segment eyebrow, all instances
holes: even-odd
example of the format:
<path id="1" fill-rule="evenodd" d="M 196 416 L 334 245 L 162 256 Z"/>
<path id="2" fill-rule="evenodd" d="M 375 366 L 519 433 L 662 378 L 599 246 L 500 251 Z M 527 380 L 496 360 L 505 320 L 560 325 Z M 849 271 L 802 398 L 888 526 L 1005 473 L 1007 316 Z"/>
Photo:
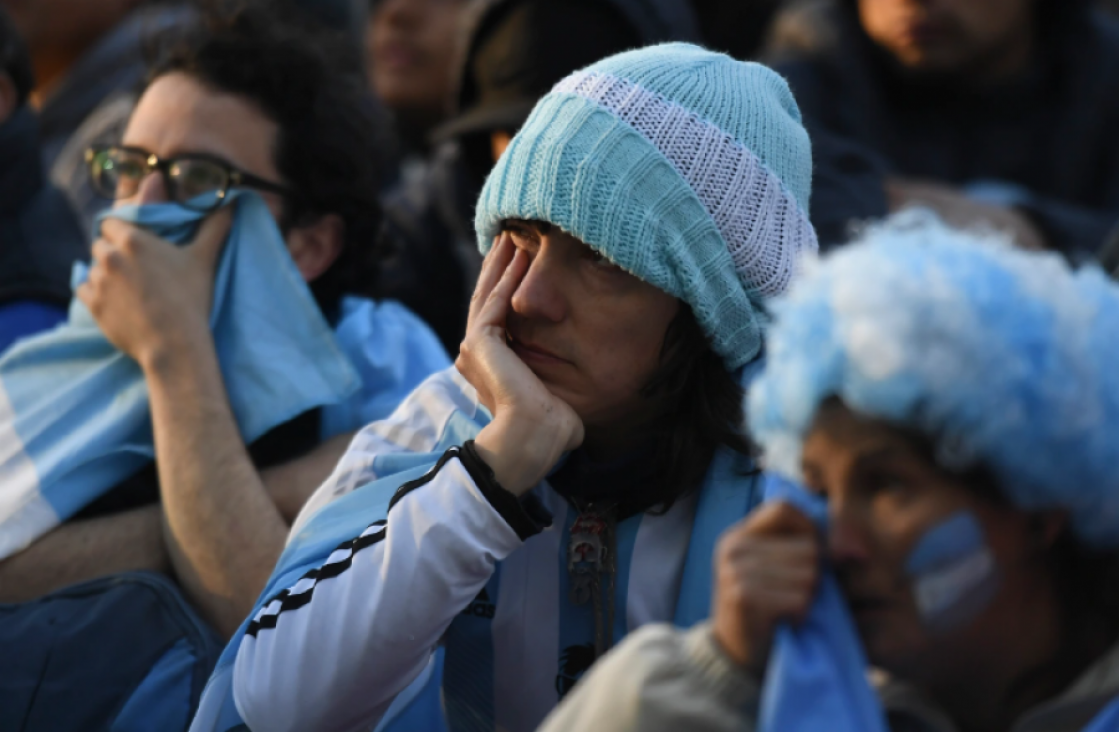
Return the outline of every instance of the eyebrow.
<path id="1" fill-rule="evenodd" d="M 513 219 L 506 219 L 501 222 L 501 231 L 516 230 L 538 238 L 547 234 L 552 228 L 552 224 L 544 221 L 535 220 Z"/>
<path id="2" fill-rule="evenodd" d="M 886 444 L 880 444 L 859 453 L 852 462 L 851 471 L 864 470 L 874 463 L 892 461 L 906 456 L 905 450 L 896 445 Z M 810 478 L 819 478 L 822 472 L 815 463 L 802 458 L 801 465 L 801 471 L 807 483 Z"/>

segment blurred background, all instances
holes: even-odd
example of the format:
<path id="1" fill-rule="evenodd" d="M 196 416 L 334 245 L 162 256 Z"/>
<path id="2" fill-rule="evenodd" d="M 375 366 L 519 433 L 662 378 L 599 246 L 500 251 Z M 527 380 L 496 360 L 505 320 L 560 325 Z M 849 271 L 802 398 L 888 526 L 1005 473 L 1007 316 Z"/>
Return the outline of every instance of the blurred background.
<path id="1" fill-rule="evenodd" d="M 1119 217 L 1119 41 L 1118 0 L 273 0 L 298 6 L 311 26 L 336 34 L 338 44 L 351 44 L 379 121 L 384 221 L 377 275 L 370 274 L 369 292 L 401 300 L 431 324 L 451 353 L 456 350 L 479 261 L 471 222 L 474 199 L 490 167 L 543 93 L 563 76 L 608 54 L 651 43 L 686 40 L 771 65 L 788 77 L 813 138 L 816 171 L 812 215 L 825 247 L 841 245 L 858 224 L 911 204 L 931 207 L 952 223 L 990 225 L 1011 234 L 1022 247 L 1056 249 L 1076 261 L 1098 258 L 1113 268 L 1119 256 L 1113 232 Z M 83 155 L 90 144 L 118 142 L 151 58 L 215 3 L 174 0 L 2 0 L 0 139 L 3 233 L 0 237 L 0 304 L 21 299 L 65 307 L 70 263 L 88 246 L 92 218 L 109 203 L 93 193 Z"/>

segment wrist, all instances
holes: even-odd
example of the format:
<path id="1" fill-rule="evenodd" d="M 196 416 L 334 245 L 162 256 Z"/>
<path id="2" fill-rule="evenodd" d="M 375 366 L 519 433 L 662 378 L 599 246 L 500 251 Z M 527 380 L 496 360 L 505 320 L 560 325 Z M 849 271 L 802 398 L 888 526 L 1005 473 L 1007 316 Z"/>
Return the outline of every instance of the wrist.
<path id="1" fill-rule="evenodd" d="M 196 328 L 182 328 L 153 338 L 136 352 L 135 359 L 148 378 L 166 376 L 182 368 L 192 369 L 192 363 L 208 355 L 216 357 L 213 352 L 213 342 L 208 330 L 200 330 Z"/>
<path id="2" fill-rule="evenodd" d="M 498 417 L 481 431 L 474 439 L 474 447 L 480 457 L 493 471 L 495 480 L 504 488 L 515 496 L 522 496 L 534 487 L 556 463 L 563 451 L 563 441 L 553 434 L 554 430 L 541 429 L 540 422 L 527 421 Z"/>
<path id="3" fill-rule="evenodd" d="M 768 651 L 758 654 L 750 647 L 750 643 L 738 632 L 732 631 L 728 632 L 720 618 L 716 616 L 710 625 L 709 632 L 713 647 L 730 663 L 752 678 L 759 679 L 764 677 Z"/>

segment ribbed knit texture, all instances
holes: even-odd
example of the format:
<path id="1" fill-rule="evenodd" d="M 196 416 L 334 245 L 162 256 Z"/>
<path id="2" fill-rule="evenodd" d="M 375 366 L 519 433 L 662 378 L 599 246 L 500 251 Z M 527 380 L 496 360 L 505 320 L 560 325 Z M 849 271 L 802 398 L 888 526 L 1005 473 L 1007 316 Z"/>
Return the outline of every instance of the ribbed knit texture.
<path id="1" fill-rule="evenodd" d="M 811 170 L 810 144 L 792 95 L 782 77 L 761 65 L 740 62 L 695 46 L 677 43 L 654 46 L 613 56 L 563 80 L 540 101 L 487 180 L 478 203 L 476 225 L 481 250 L 487 252 L 504 219 L 544 220 L 580 239 L 629 272 L 688 303 L 729 369 L 755 358 L 762 345 L 765 300 L 785 290 L 801 256 L 818 248 L 808 217 Z"/>

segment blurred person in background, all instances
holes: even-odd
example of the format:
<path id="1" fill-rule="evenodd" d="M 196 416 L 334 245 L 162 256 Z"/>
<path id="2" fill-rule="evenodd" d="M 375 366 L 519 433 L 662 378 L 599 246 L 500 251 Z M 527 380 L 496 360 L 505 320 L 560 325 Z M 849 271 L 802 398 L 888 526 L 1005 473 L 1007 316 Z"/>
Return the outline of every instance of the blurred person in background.
<path id="1" fill-rule="evenodd" d="M 691 0 L 706 45 L 714 50 L 721 51 L 741 60 L 755 60 L 767 36 L 773 20 L 782 4 L 786 4 L 788 0 Z"/>
<path id="2" fill-rule="evenodd" d="M 718 581 L 711 620 L 685 632 L 660 625 L 639 631 L 600 663 L 545 723 L 540 732 L 689 730 L 723 732 L 764 729 L 797 655 L 811 664 L 812 698 L 786 698 L 789 704 L 826 707 L 840 694 L 845 701 L 868 688 L 855 689 L 866 661 L 881 671 L 873 676 L 886 723 L 873 728 L 912 731 L 1111 732 L 1119 727 L 1119 460 L 1119 386 L 1113 350 L 1119 335 L 1119 289 L 1094 267 L 1075 273 L 1059 255 L 1017 252 L 1003 239 L 954 231 L 928 215 L 903 214 L 814 266 L 774 307 L 765 370 L 752 386 L 747 407 L 752 434 L 762 447 L 767 468 L 804 484 L 826 503 L 824 527 L 787 501 L 771 501 L 726 533 L 716 555 Z M 821 647 L 821 610 L 866 650 L 846 669 L 840 657 L 852 647 L 836 641 Z M 798 729 L 853 729 L 834 713 L 835 726 L 803 726 Z M 815 607 L 821 593 L 839 599 L 829 610 Z M 793 634 L 774 638 L 779 625 Z M 855 671 L 839 679 L 833 669 Z"/>
<path id="3" fill-rule="evenodd" d="M 81 218 L 83 230 L 88 232 L 94 216 L 105 204 L 89 188 L 84 159 L 85 150 L 90 144 L 119 139 L 135 101 L 135 91 L 145 76 L 144 44 L 151 35 L 168 29 L 188 19 L 185 0 L 1 0 L 29 47 L 36 82 L 32 99 L 40 114 L 43 165 L 46 176 L 65 192 Z"/>
<path id="4" fill-rule="evenodd" d="M 298 271 L 298 288 L 310 289 L 311 317 L 333 331 L 331 352 L 347 360 L 360 378 L 360 389 L 343 403 L 299 415 L 247 447 L 232 414 L 226 381 L 253 364 L 220 369 L 209 319 L 215 268 L 231 225 L 228 207 L 207 215 L 190 246 L 176 246 L 149 230 L 111 216 L 102 221 L 88 281 L 76 292 L 108 340 L 139 365 L 149 399 L 155 439 L 155 464 L 96 499 L 71 519 L 0 563 L 0 595 L 4 601 L 26 600 L 94 576 L 144 569 L 173 574 L 206 620 L 224 635 L 230 634 L 252 606 L 283 547 L 291 519 L 340 458 L 354 429 L 389 412 L 420 380 L 449 363 L 445 353 L 424 323 L 398 304 L 350 296 L 368 292 L 379 256 L 374 244 L 380 226 L 378 141 L 358 56 L 331 34 L 309 30 L 301 18 L 271 5 L 253 4 L 232 12 L 218 11 L 159 56 L 119 144 L 93 149 L 89 157 L 90 172 L 105 195 L 168 215 L 190 211 L 199 196 L 214 210 L 236 192 L 255 192 L 267 205 L 268 223 L 246 232 L 240 215 L 247 199 L 238 198 L 234 231 L 241 237 L 282 236 L 289 261 L 275 265 Z M 233 276 L 253 278 L 254 270 L 275 271 L 273 264 L 261 261 Z M 290 288 L 256 293 L 259 298 L 293 296 Z M 256 302 L 229 318 L 252 318 Z"/>
<path id="5" fill-rule="evenodd" d="M 458 53 L 460 17 L 469 0 L 372 0 L 366 22 L 365 41 L 367 73 L 374 91 L 379 99 L 395 118 L 395 126 L 406 156 L 425 155 L 428 149 L 428 135 L 434 127 L 445 120 L 452 108 L 456 57 Z"/>
<path id="6" fill-rule="evenodd" d="M 861 146 L 880 160 L 878 194 L 882 206 L 893 210 L 915 204 L 931 207 L 954 224 L 984 223 L 1009 232 L 1022 246 L 1054 248 L 1075 259 L 1093 256 L 1119 218 L 1119 72 L 1119 25 L 1087 0 L 813 0 L 788 9 L 779 17 L 767 59 L 790 80 L 813 134 L 831 133 Z"/>
<path id="7" fill-rule="evenodd" d="M 1099 253 L 1099 259 L 1101 266 L 1115 278 L 1119 278 L 1119 225 L 1111 233 Z"/>
<path id="8" fill-rule="evenodd" d="M 697 22 L 686 0 L 477 0 L 445 15 L 459 14 L 455 40 L 441 39 L 444 48 L 458 51 L 440 59 L 452 67 L 440 100 L 443 117 L 453 110 L 451 118 L 425 133 L 433 148 L 427 160 L 415 162 L 385 199 L 387 243 L 393 252 L 383 271 L 383 290 L 410 307 L 434 327 L 449 352 L 456 352 L 464 333 L 469 296 L 481 264 L 473 233 L 474 203 L 487 175 L 538 99 L 568 73 L 623 50 L 670 40 L 698 40 Z M 411 0 L 382 0 L 370 23 L 381 17 L 419 18 L 423 8 L 456 6 L 456 0 L 425 0 L 412 6 Z M 377 81 L 391 72 L 379 70 L 374 58 L 372 75 L 379 92 L 390 83 Z M 434 90 L 434 65 L 425 74 Z"/>
<path id="9" fill-rule="evenodd" d="M 34 82 L 30 61 L 25 45 L 4 10 L 0 7 L 0 354 L 18 338 L 49 328 L 63 321 L 70 298 L 70 273 L 73 262 L 88 258 L 88 244 L 65 197 L 44 179 L 40 157 L 37 118 L 27 101 Z"/>
<path id="10" fill-rule="evenodd" d="M 89 145 L 119 141 L 130 116 L 145 76 L 148 61 L 164 34 L 174 35 L 194 21 L 194 0 L 0 0 L 0 5 L 8 9 L 30 50 L 36 83 L 32 98 L 41 118 L 44 174 L 69 197 L 85 233 L 90 234 L 94 217 L 106 204 L 90 187 L 84 157 Z M 333 28 L 358 28 L 362 16 L 353 0 L 291 0 L 307 12 L 311 20 Z"/>

